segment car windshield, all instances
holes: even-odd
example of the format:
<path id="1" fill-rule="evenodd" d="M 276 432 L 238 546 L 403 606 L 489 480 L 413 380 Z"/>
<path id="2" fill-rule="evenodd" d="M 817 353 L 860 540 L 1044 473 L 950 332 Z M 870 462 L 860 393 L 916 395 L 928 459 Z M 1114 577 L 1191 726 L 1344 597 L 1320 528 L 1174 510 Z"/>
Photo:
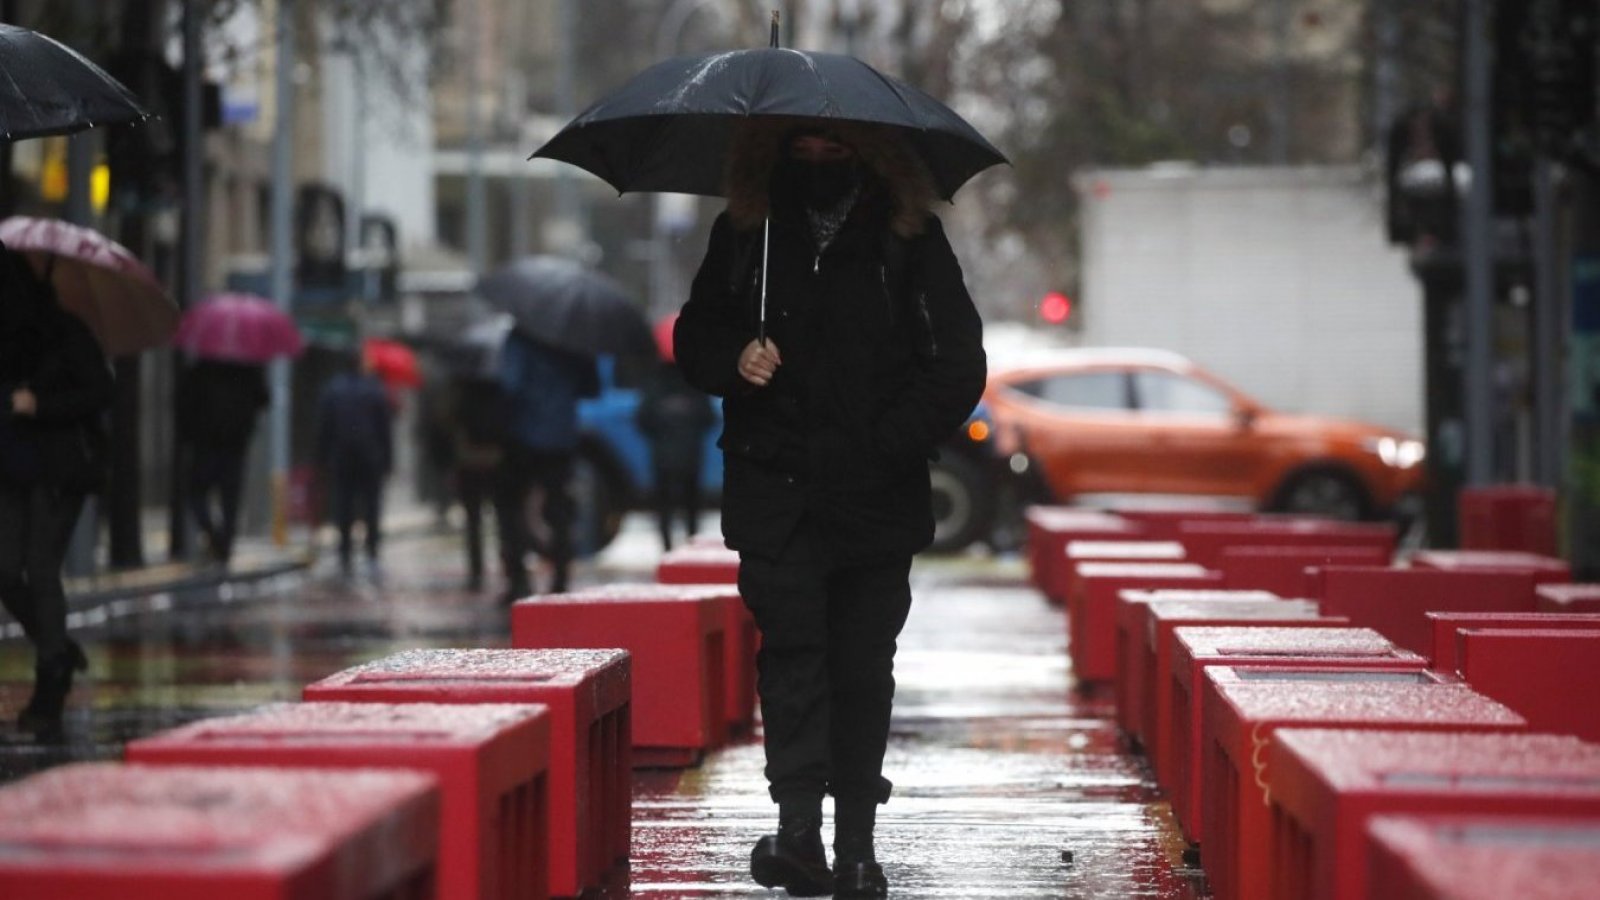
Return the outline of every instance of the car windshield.
<path id="1" fill-rule="evenodd" d="M 1015 383 L 1012 388 L 1024 394 L 1054 405 L 1074 409 L 1127 411 L 1131 406 L 1126 373 L 1114 371 L 1094 371 L 1043 376 Z"/>
<path id="2" fill-rule="evenodd" d="M 1134 381 L 1139 410 L 1144 413 L 1217 417 L 1226 417 L 1231 414 L 1233 405 L 1229 397 L 1219 389 L 1198 380 L 1168 372 L 1147 370 L 1134 372 Z"/>

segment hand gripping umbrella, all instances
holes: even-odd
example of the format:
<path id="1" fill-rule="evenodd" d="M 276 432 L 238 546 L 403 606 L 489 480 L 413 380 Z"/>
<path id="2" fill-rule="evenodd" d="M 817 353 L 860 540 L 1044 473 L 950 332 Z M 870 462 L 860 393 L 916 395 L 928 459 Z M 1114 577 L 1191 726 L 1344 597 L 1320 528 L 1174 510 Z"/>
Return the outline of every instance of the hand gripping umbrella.
<path id="1" fill-rule="evenodd" d="M 72 133 L 99 126 L 145 121 L 151 117 L 127 88 L 76 51 L 40 33 L 8 24 L 0 24 L 0 136 L 9 141 Z"/>
<path id="2" fill-rule="evenodd" d="M 775 12 L 770 47 L 677 58 L 654 65 L 587 109 L 532 155 L 572 163 L 602 178 L 620 192 L 655 191 L 721 196 L 729 147 L 739 125 L 752 118 L 839 121 L 883 127 L 899 133 L 923 161 L 940 196 L 948 201 L 973 174 L 1007 159 L 968 123 L 942 103 L 919 90 L 883 74 L 852 56 L 801 51 L 778 47 Z"/>

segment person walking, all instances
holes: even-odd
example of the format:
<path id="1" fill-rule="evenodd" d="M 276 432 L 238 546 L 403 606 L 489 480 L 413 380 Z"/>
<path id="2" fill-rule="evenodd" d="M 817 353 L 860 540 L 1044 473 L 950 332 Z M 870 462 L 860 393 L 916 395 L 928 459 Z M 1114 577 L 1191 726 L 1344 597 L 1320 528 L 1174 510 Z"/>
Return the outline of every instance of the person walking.
<path id="1" fill-rule="evenodd" d="M 61 569 L 72 534 L 87 494 L 103 487 L 107 443 L 100 419 L 112 399 L 113 378 L 101 349 L 86 324 L 60 308 L 48 283 L 35 276 L 26 259 L 0 247 L 0 488 L 0 601 L 31 641 L 36 654 L 34 691 L 18 718 L 19 726 L 33 731 L 59 726 L 75 673 L 87 670 L 87 660 L 80 646 L 68 636 Z"/>
<path id="2" fill-rule="evenodd" d="M 358 518 L 365 527 L 365 552 L 373 572 L 377 572 L 381 538 L 382 491 L 393 464 L 392 405 L 384 385 L 372 372 L 371 356 L 363 355 L 359 370 L 336 374 L 323 389 L 318 399 L 316 457 L 324 482 L 330 486 L 333 511 L 339 534 L 339 560 L 341 572 L 346 578 L 353 573 L 353 526 Z"/>
<path id="3" fill-rule="evenodd" d="M 243 485 L 245 464 L 259 413 L 271 401 L 263 365 L 206 360 L 200 360 L 186 369 L 179 389 L 177 426 L 189 450 L 189 503 L 193 517 L 206 539 L 210 558 L 225 565 L 230 561 L 234 545 L 240 496 Z"/>
<path id="4" fill-rule="evenodd" d="M 456 498 L 461 503 L 465 517 L 466 541 L 469 575 L 468 588 L 473 591 L 483 590 L 485 575 L 485 553 L 483 529 L 483 511 L 494 502 L 497 474 L 503 461 L 506 438 L 506 400 L 498 382 L 476 377 L 455 377 L 450 382 L 449 428 L 452 444 L 452 482 Z"/>
<path id="5" fill-rule="evenodd" d="M 740 556 L 739 590 L 762 632 L 758 679 L 770 797 L 778 804 L 778 833 L 760 838 L 751 855 L 751 874 L 758 883 L 800 896 L 885 897 L 889 887 L 874 852 L 875 811 L 892 793 L 882 770 L 892 707 L 895 642 L 910 610 L 909 565 L 933 534 L 928 463 L 938 444 L 960 426 L 979 399 L 987 375 L 981 324 L 942 226 L 927 208 L 935 195 L 925 165 L 892 131 L 858 123 L 775 124 L 753 119 L 736 136 L 727 167 L 727 209 L 719 217 L 675 330 L 675 356 L 690 384 L 724 399 L 722 533 Z M 820 836 L 823 794 L 834 796 L 834 862 L 830 870 Z"/>
<path id="6" fill-rule="evenodd" d="M 542 517 L 550 533 L 543 547 L 554 572 L 549 589 L 558 593 L 567 590 L 573 553 L 571 528 L 576 509 L 568 489 L 578 442 L 578 404 L 581 399 L 599 395 L 599 379 L 595 359 L 544 344 L 514 329 L 507 338 L 500 357 L 500 386 L 506 398 L 507 434 L 497 478 L 495 505 L 502 559 L 508 582 L 506 603 L 533 593 L 524 558 L 533 545 L 526 505 L 536 486 L 542 494 Z"/>
<path id="7" fill-rule="evenodd" d="M 705 393 L 689 384 L 673 360 L 663 360 L 644 390 L 636 416 L 636 423 L 650 444 L 654 483 L 654 497 L 663 550 L 672 550 L 673 521 L 680 513 L 685 522 L 687 536 L 693 538 L 698 531 L 705 435 L 716 423 L 716 413 Z"/>

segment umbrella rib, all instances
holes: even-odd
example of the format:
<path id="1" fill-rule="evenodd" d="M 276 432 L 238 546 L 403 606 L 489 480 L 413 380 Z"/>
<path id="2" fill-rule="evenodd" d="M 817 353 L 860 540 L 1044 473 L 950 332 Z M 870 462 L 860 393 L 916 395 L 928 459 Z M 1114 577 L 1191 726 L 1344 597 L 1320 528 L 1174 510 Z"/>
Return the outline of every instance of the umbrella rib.
<path id="1" fill-rule="evenodd" d="M 891 91 L 908 113 L 912 121 L 916 123 L 916 128 L 921 131 L 928 131 L 927 127 L 918 111 L 909 100 L 899 84 L 893 79 L 869 65 L 857 60 L 857 63 L 865 68 Z"/>

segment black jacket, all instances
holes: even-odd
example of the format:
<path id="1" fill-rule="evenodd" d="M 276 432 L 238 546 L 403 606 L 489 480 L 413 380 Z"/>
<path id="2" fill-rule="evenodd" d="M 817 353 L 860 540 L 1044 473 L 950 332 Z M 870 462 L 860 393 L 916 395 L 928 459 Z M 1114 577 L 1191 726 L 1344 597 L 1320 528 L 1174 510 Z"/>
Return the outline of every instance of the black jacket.
<path id="1" fill-rule="evenodd" d="M 319 465 L 334 478 L 384 478 L 391 472 L 393 458 L 392 413 L 388 397 L 383 386 L 375 377 L 366 374 L 342 373 L 333 377 L 323 388 L 318 400 L 316 443 L 316 458 Z"/>
<path id="2" fill-rule="evenodd" d="M 264 366 L 200 360 L 188 368 L 180 378 L 178 422 L 180 431 L 186 439 L 199 446 L 242 453 L 251 440 L 260 411 L 270 403 Z"/>
<path id="3" fill-rule="evenodd" d="M 24 332 L 9 334 L 0 344 L 0 408 L 8 419 L 5 438 L 43 481 L 75 490 L 98 490 L 103 486 L 107 452 L 102 416 L 111 403 L 114 382 L 105 357 L 88 327 L 75 317 L 58 309 L 48 309 Z M 14 417 L 10 412 L 12 391 L 25 386 L 37 396 L 36 413 L 31 417 Z"/>
<path id="4" fill-rule="evenodd" d="M 676 364 L 663 362 L 652 375 L 644 388 L 635 419 L 637 425 L 650 442 L 653 464 L 657 469 L 672 472 L 698 472 L 703 459 L 702 449 L 707 432 L 716 424 L 716 413 L 705 394 L 688 383 Z"/>
<path id="5" fill-rule="evenodd" d="M 736 232 L 725 213 L 714 225 L 707 253 L 674 331 L 675 356 L 691 384 L 724 398 L 724 476 L 722 526 L 729 547 L 766 556 L 779 553 L 802 517 L 807 518 L 841 561 L 915 553 L 928 545 L 934 534 L 927 463 L 941 442 L 961 425 L 981 395 L 986 375 L 980 320 L 963 283 L 962 272 L 936 217 L 929 215 L 923 234 L 907 239 L 889 237 L 887 201 L 878 194 L 865 195 L 833 242 L 819 255 L 804 216 L 779 208 L 772 220 L 767 293 L 767 333 L 784 359 L 770 385 L 759 389 L 738 375 L 740 351 L 757 335 L 760 283 L 761 231 Z"/>

